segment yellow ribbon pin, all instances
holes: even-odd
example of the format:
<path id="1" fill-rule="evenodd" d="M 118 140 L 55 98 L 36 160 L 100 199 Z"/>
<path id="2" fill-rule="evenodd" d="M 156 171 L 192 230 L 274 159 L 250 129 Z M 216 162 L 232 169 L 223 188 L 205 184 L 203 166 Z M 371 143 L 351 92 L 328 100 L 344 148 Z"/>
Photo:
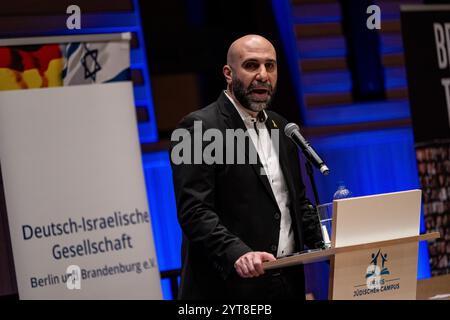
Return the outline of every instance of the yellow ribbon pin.
<path id="1" fill-rule="evenodd" d="M 272 118 L 273 127 L 274 126 L 276 128 L 278 128 L 276 124 Z"/>

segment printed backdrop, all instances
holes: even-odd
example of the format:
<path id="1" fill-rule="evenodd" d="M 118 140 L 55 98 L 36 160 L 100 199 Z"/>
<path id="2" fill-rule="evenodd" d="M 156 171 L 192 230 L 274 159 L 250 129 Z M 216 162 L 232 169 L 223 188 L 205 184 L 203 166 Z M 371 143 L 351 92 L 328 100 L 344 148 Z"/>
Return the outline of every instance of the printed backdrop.
<path id="1" fill-rule="evenodd" d="M 59 45 L 55 44 L 0 47 L 0 90 L 28 89 L 66 86 L 83 84 L 104 83 L 129 80 L 129 45 L 122 42 L 78 42 Z"/>
<path id="2" fill-rule="evenodd" d="M 450 273 L 450 53 L 450 40 L 447 33 L 450 25 L 450 6 L 444 7 L 427 5 L 423 10 L 418 9 L 403 11 L 401 15 L 403 40 L 408 83 L 409 98 L 415 143 L 419 177 L 423 194 L 423 205 L 425 224 L 425 228 L 427 232 L 439 231 L 441 238 L 429 243 L 429 254 L 432 276 Z"/>
<path id="3" fill-rule="evenodd" d="M 0 163 L 19 295 L 21 299 L 162 299 L 161 288 L 142 164 L 132 84 L 129 80 L 129 41 L 77 42 L 71 43 L 69 37 L 67 43 L 0 47 Z M 38 39 L 27 39 L 27 44 Z"/>

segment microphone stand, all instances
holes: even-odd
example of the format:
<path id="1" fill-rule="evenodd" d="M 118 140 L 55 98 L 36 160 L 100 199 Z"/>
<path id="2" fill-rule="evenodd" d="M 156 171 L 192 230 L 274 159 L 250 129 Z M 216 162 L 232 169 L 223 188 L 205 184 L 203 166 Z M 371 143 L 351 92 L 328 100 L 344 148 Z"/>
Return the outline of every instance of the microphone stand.
<path id="1" fill-rule="evenodd" d="M 320 217 L 319 211 L 317 207 L 320 203 L 317 189 L 314 178 L 312 165 L 308 159 L 306 159 L 305 164 L 306 171 L 309 177 L 310 181 L 313 191 L 316 205 L 314 209 L 316 211 L 319 224 L 319 227 L 322 235 L 322 239 L 321 243 L 315 245 L 317 246 L 321 249 L 327 249 L 327 244 L 326 246 L 325 240 L 324 229 L 323 229 Z"/>
<path id="2" fill-rule="evenodd" d="M 315 182 L 313 173 L 313 169 L 312 165 L 307 158 L 305 164 L 306 171 L 309 177 L 311 185 L 313 190 L 315 201 L 316 206 L 318 206 L 320 203 L 316 185 Z"/>

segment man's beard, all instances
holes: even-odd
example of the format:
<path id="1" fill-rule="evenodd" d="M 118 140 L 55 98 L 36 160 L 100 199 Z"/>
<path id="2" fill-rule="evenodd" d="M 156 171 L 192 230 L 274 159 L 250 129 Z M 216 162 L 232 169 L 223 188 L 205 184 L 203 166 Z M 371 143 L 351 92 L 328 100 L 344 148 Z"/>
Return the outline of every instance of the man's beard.
<path id="1" fill-rule="evenodd" d="M 243 83 L 238 78 L 233 78 L 232 84 L 232 88 L 234 96 L 244 108 L 248 109 L 255 112 L 259 112 L 267 108 L 271 105 L 272 99 L 275 92 L 275 88 L 273 88 L 271 84 L 267 83 L 259 82 L 256 85 L 252 84 L 246 89 Z M 252 91 L 256 87 L 264 87 L 268 90 L 267 94 L 267 98 L 263 100 L 254 99 L 251 95 Z"/>

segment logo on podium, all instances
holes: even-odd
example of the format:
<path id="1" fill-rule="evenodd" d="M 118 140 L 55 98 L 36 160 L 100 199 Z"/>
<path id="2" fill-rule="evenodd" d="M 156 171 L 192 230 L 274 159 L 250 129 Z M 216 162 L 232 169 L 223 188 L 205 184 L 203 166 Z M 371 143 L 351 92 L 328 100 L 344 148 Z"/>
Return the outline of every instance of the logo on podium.
<path id="1" fill-rule="evenodd" d="M 381 276 L 390 274 L 389 269 L 385 265 L 387 261 L 388 257 L 387 253 L 382 253 L 380 248 L 377 253 L 371 253 L 371 260 L 370 265 L 367 267 L 365 276 L 366 278 L 367 289 L 376 289 L 380 290 L 385 281 Z M 380 258 L 381 262 L 381 267 L 378 263 Z"/>
<path id="2" fill-rule="evenodd" d="M 371 254 L 369 259 L 370 263 L 366 269 L 365 275 L 366 283 L 364 284 L 355 286 L 355 290 L 353 294 L 354 297 L 369 295 L 390 291 L 397 290 L 400 288 L 400 278 L 389 279 L 385 276 L 391 275 L 391 272 L 387 265 L 389 256 L 387 252 L 380 249 L 378 251 Z"/>

